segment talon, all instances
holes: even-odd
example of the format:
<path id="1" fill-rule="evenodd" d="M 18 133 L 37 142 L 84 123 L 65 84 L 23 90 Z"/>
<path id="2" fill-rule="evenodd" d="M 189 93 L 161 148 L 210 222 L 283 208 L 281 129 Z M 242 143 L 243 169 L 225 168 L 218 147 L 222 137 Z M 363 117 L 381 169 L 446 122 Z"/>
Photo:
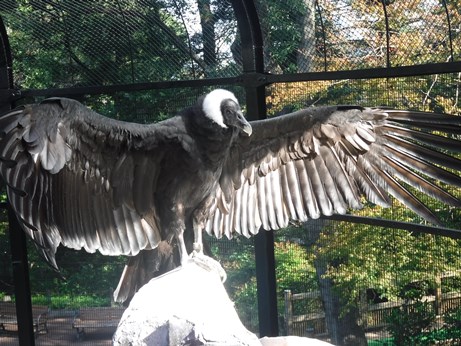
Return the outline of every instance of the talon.
<path id="1" fill-rule="evenodd" d="M 203 249 L 202 244 L 198 242 L 194 242 L 193 245 L 193 251 L 197 253 L 202 253 L 203 255 Z"/>
<path id="2" fill-rule="evenodd" d="M 226 273 L 219 262 L 216 260 L 210 257 L 203 254 L 203 252 L 198 252 L 194 250 L 191 254 L 190 257 L 190 261 L 192 261 L 199 266 L 206 270 L 217 273 L 221 279 L 223 283 L 225 282 L 227 278 L 227 274 Z"/>

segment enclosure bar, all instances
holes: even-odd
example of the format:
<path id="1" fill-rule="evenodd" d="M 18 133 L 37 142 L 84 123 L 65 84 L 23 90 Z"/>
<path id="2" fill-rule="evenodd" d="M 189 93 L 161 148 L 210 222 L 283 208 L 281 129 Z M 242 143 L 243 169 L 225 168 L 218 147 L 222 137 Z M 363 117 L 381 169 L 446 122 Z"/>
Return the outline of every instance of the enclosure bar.
<path id="1" fill-rule="evenodd" d="M 355 70 L 350 70 L 319 72 L 298 73 L 278 75 L 274 75 L 268 74 L 266 77 L 267 83 L 296 82 L 308 81 L 329 80 L 358 79 L 386 78 L 407 77 L 447 73 L 459 73 L 461 70 L 461 61 L 457 62 L 431 63 L 430 64 L 407 66 L 402 66 L 387 68 L 375 68 Z"/>
<path id="2" fill-rule="evenodd" d="M 320 23 L 321 30 L 322 34 L 322 40 L 324 53 L 323 56 L 324 67 L 324 71 L 327 71 L 328 64 L 327 63 L 327 52 L 326 39 L 326 35 L 324 23 L 320 6 L 317 0 L 315 2 L 315 7 L 316 7 Z"/>
<path id="3" fill-rule="evenodd" d="M 33 319 L 30 284 L 27 253 L 26 238 L 26 234 L 21 228 L 18 222 L 15 213 L 10 205 L 8 209 L 9 233 L 11 252 L 11 256 L 13 273 L 15 300 L 19 345 L 35 346 Z"/>
<path id="4" fill-rule="evenodd" d="M 162 89 L 185 88 L 194 88 L 207 86 L 226 85 L 239 83 L 238 77 L 230 77 L 226 78 L 216 78 L 197 80 L 188 80 L 168 81 L 150 82 L 127 84 L 121 84 L 101 86 L 72 87 L 64 88 L 37 89 L 15 90 L 15 92 L 19 98 L 28 97 L 59 97 L 77 95 L 85 95 L 112 94 L 118 92 L 131 92 L 151 90 Z"/>
<path id="5" fill-rule="evenodd" d="M 13 274 L 13 278 L 16 304 L 15 303 L 18 326 L 18 337 L 19 345 L 24 345 L 31 346 L 35 345 L 32 310 L 30 286 L 28 267 L 26 240 L 26 235 L 21 228 L 11 207 L 12 206 L 8 206 L 9 233 Z M 0 90 L 13 89 L 12 62 L 11 51 L 5 26 L 0 16 Z M 12 106 L 9 99 L 0 99 L 0 111 L 8 111 Z"/>
<path id="6" fill-rule="evenodd" d="M 448 35 L 449 46 L 450 52 L 450 57 L 449 61 L 454 61 L 453 41 L 453 32 L 452 32 L 450 16 L 446 0 L 442 0 L 441 2 L 444 8 L 447 19 Z"/>
<path id="7" fill-rule="evenodd" d="M 267 116 L 265 96 L 265 89 L 266 79 L 264 73 L 263 39 L 257 11 L 254 2 L 241 0 L 233 0 L 232 4 L 237 20 L 241 41 L 243 72 L 241 79 L 236 82 L 242 82 L 246 92 L 247 112 L 249 120 L 263 119 Z M 276 287 L 275 264 L 273 233 L 260 230 L 254 239 L 258 304 L 259 332 L 260 336 L 278 336 L 278 320 Z"/>
<path id="8" fill-rule="evenodd" d="M 389 68 L 391 67 L 390 58 L 390 36 L 389 19 L 386 6 L 386 0 L 381 0 L 384 15 L 386 32 L 386 67 Z"/>
<path id="9" fill-rule="evenodd" d="M 125 13 L 123 10 L 119 0 L 116 0 L 116 4 L 118 9 L 122 16 L 124 28 L 123 32 L 127 41 L 128 45 L 130 58 L 130 62 L 131 78 L 132 82 L 135 82 L 134 55 L 133 51 L 134 51 L 132 42 L 131 35 L 128 34 L 129 28 L 128 29 L 128 24 Z"/>
<path id="10" fill-rule="evenodd" d="M 292 294 L 291 290 L 287 289 L 288 290 L 284 290 L 285 320 L 286 335 L 290 335 L 292 334 L 292 330 L 293 314 Z"/>
<path id="11" fill-rule="evenodd" d="M 8 39 L 7 32 L 1 17 L 0 18 L 0 93 L 0 113 L 1 115 L 11 109 L 11 107 L 8 97 L 3 98 L 2 95 L 4 93 L 8 95 L 13 92 L 12 61 L 11 52 Z"/>
<path id="12" fill-rule="evenodd" d="M 34 89 L 0 91 L 0 98 L 9 97 L 13 99 L 18 99 L 26 97 L 54 97 L 79 95 L 112 94 L 118 92 L 129 92 L 161 89 L 184 88 L 190 87 L 190 88 L 221 85 L 241 85 L 245 86 L 249 84 L 260 86 L 268 85 L 274 83 L 326 80 L 357 79 L 388 78 L 405 77 L 446 73 L 458 73 L 461 69 L 461 62 L 445 62 L 411 66 L 403 66 L 388 68 L 374 68 L 358 70 L 315 72 L 273 75 L 260 72 L 256 73 L 251 73 L 247 72 L 235 77 L 202 79 L 200 80 L 189 80 L 146 82 L 142 83 L 101 86 L 72 87 L 66 88 Z M 6 92 L 7 96 L 1 96 Z"/>
<path id="13" fill-rule="evenodd" d="M 461 239 L 461 230 L 454 229 L 442 227 L 424 225 L 413 223 L 391 220 L 371 218 L 372 217 L 365 217 L 353 215 L 345 215 L 335 214 L 330 216 L 322 216 L 321 219 L 326 219 L 340 221 L 346 221 L 354 223 L 366 224 L 372 226 L 387 227 L 389 228 L 406 230 L 411 232 L 432 234 L 437 235 L 444 236 L 456 239 Z"/>

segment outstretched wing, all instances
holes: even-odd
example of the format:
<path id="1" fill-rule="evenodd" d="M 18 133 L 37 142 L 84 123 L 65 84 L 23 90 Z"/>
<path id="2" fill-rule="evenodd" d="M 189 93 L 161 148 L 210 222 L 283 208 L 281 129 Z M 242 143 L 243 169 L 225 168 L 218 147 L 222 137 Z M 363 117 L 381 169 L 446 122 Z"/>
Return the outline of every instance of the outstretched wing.
<path id="1" fill-rule="evenodd" d="M 141 125 L 123 122 L 103 117 L 75 101 L 67 99 L 50 99 L 38 105 L 30 105 L 13 111 L 0 118 L 0 172 L 6 183 L 8 196 L 22 226 L 42 251 L 47 260 L 56 267 L 54 255 L 59 244 L 76 249 L 84 248 L 88 252 L 98 251 L 108 255 L 136 255 L 140 250 L 155 248 L 161 239 L 155 211 L 154 196 L 162 158 L 168 154 L 168 147 L 183 127 L 179 117 L 154 125 Z"/>
<path id="2" fill-rule="evenodd" d="M 335 213 L 345 213 L 349 208 L 357 209 L 362 207 L 362 198 L 379 205 L 388 206 L 392 195 L 421 216 L 434 223 L 440 223 L 434 213 L 405 187 L 409 185 L 447 204 L 460 207 L 461 202 L 438 185 L 434 181 L 461 187 L 461 161 L 454 156 L 461 151 L 461 117 L 420 112 L 376 109 L 346 106 L 305 109 L 291 114 L 251 123 L 254 134 L 247 139 L 242 137 L 235 145 L 224 168 L 220 188 L 215 199 L 214 207 L 206 224 L 207 233 L 220 237 L 224 234 L 231 237 L 234 232 L 247 236 L 257 233 L 261 226 L 265 229 L 277 229 L 287 226 L 290 219 L 304 221 L 308 219 Z"/>

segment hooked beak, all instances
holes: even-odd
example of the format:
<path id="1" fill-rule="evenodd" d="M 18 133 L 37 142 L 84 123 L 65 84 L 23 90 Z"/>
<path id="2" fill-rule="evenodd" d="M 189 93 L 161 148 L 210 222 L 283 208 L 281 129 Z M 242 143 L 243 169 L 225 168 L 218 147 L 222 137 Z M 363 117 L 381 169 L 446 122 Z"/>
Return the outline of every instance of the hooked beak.
<path id="1" fill-rule="evenodd" d="M 250 124 L 245 118 L 243 115 L 243 113 L 239 112 L 238 117 L 239 127 L 243 132 L 249 136 L 251 136 L 252 132 L 252 128 Z"/>

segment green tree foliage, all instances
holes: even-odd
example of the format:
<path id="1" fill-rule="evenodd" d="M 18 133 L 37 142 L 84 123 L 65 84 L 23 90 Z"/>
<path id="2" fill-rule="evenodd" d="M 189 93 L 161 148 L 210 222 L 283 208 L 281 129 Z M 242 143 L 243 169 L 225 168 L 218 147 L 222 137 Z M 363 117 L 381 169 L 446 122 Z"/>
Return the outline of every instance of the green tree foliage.
<path id="1" fill-rule="evenodd" d="M 36 89 L 102 85 L 229 76 L 239 74 L 241 61 L 236 26 L 229 1 L 181 0 L 112 1 L 98 0 L 88 2 L 65 0 L 57 1 L 5 0 L 1 15 L 6 23 L 13 55 L 15 83 L 18 88 Z M 292 0 L 284 1 L 257 1 L 265 38 L 266 69 L 273 73 L 288 73 L 301 71 L 338 70 L 387 66 L 387 53 L 391 67 L 427 62 L 448 61 L 451 57 L 444 11 L 440 1 L 388 1 L 354 0 L 332 1 Z M 459 241 L 430 235 L 416 235 L 403 231 L 342 223 L 334 223 L 325 228 L 314 250 L 307 246 L 304 229 L 277 232 L 276 253 L 279 300 L 281 305 L 285 288 L 297 293 L 318 289 L 314 259 L 326 261 L 328 265 L 324 278 L 331 279 L 346 305 L 357 306 L 363 291 L 371 287 L 388 299 L 397 299 L 402 287 L 413 281 L 432 280 L 438 273 L 460 269 Z M 267 100 L 271 115 L 315 104 L 338 104 L 351 103 L 370 106 L 386 106 L 460 114 L 460 75 L 454 73 L 403 78 L 327 81 L 281 84 L 269 87 Z M 125 259 L 62 249 L 58 253 L 58 263 L 66 280 L 53 273 L 31 247 L 30 258 L 32 285 L 35 292 L 45 295 L 49 292 L 71 295 L 80 294 L 108 296 L 107 289 L 116 286 Z M 84 101 L 99 112 L 121 119 L 146 122 L 162 119 L 191 103 L 204 90 L 184 89 L 123 93 L 86 97 Z M 227 287 L 243 319 L 248 320 L 255 331 L 256 285 L 252 241 L 238 238 L 233 240 L 238 250 L 227 252 L 217 244 L 214 250 L 228 272 Z M 363 215 L 415 222 L 422 222 L 415 214 L 397 205 L 389 210 L 367 208 Z M 450 227 L 459 227 L 460 211 L 444 207 L 432 201 L 427 202 Z M 460 9 L 456 1 L 444 1 L 453 29 L 461 24 Z M 4 214 L 0 226 L 1 261 L 8 262 L 6 218 Z M 198 6 L 198 27 L 210 25 L 206 33 L 190 26 L 193 21 L 188 15 L 193 4 Z M 459 59 L 461 37 L 457 28 L 452 34 L 454 59 Z M 390 36 L 386 36 L 383 3 L 387 4 Z M 318 302 L 299 307 L 304 312 L 316 311 L 320 308 Z M 446 289 L 460 289 L 459 281 L 454 280 Z M 386 38 L 391 42 L 387 52 Z"/>
<path id="2" fill-rule="evenodd" d="M 416 281 L 427 280 L 435 283 L 435 277 L 442 273 L 456 271 L 461 267 L 459 252 L 460 241 L 445 237 L 423 234 L 418 235 L 412 234 L 407 231 L 362 225 L 357 225 L 344 222 L 340 223 L 334 223 L 327 227 L 322 234 L 317 246 L 318 256 L 329 264 L 326 276 L 334 281 L 336 289 L 347 303 L 356 306 L 360 300 L 360 294 L 368 288 L 374 288 L 383 297 L 396 300 L 402 287 Z"/>
<path id="3" fill-rule="evenodd" d="M 420 335 L 430 330 L 431 326 L 435 321 L 436 315 L 432 308 L 431 303 L 422 301 L 425 292 L 424 287 L 419 287 L 407 290 L 406 290 L 401 294 L 401 298 L 405 299 L 404 303 L 400 308 L 393 310 L 387 320 L 389 324 L 388 328 L 396 346 L 419 345 Z"/>
<path id="4" fill-rule="evenodd" d="M 389 317 L 387 318 L 388 324 L 387 328 L 391 335 L 394 345 L 409 346 L 416 345 L 420 346 L 439 345 L 459 345 L 461 338 L 461 308 L 459 307 L 444 312 L 442 315 L 443 326 L 437 323 L 436 315 L 431 303 L 423 300 L 425 295 L 430 285 L 426 282 L 420 282 L 419 285 L 413 285 L 413 287 L 408 287 L 400 293 L 400 297 L 404 300 L 404 304 L 400 307 L 392 311 Z"/>
<path id="5" fill-rule="evenodd" d="M 186 55 L 172 43 L 172 39 L 167 36 L 171 34 L 180 41 L 185 39 L 185 30 L 155 1 L 151 1 L 149 6 L 143 6 L 134 1 L 123 2 L 118 9 L 112 2 L 100 0 L 89 3 L 82 2 L 64 1 L 59 5 L 47 4 L 42 2 L 20 1 L 12 12 L 20 12 L 20 16 L 7 15 L 6 21 L 8 26 L 11 45 L 14 56 L 15 80 L 22 88 L 44 88 L 83 85 L 107 85 L 152 80 L 168 80 L 178 71 L 178 66 L 185 65 Z M 127 16 L 130 17 L 130 27 L 127 26 Z"/>
<path id="6" fill-rule="evenodd" d="M 44 303 L 54 308 L 61 307 L 69 308 L 87 304 L 108 305 L 111 301 L 111 293 L 117 285 L 126 260 L 124 256 L 110 257 L 104 256 L 99 253 L 91 254 L 85 252 L 59 247 L 56 256 L 60 271 L 56 273 L 38 254 L 32 241 L 28 240 L 27 245 L 30 281 L 34 302 L 38 299 L 38 303 Z M 0 209 L 0 296 L 7 295 L 12 296 L 14 291 L 12 273 L 8 218 L 6 209 Z M 78 297 L 87 297 L 76 301 L 72 306 L 72 301 Z M 1 192 L 2 200 L 6 199 L 5 194 Z M 62 297 L 66 298 L 60 301 Z"/>
<path id="7" fill-rule="evenodd" d="M 0 5 L 0 13 L 6 24 L 13 56 L 14 82 L 19 89 L 37 89 L 124 84 L 235 75 L 240 67 L 233 61 L 229 47 L 236 38 L 236 25 L 230 3 L 226 1 L 206 1 L 213 17 L 209 28 L 202 28 L 197 17 L 206 15 L 191 10 L 196 2 L 191 0 L 159 1 L 155 0 L 114 2 L 102 0 L 88 2 L 9 0 L 7 5 Z M 81 98 L 86 104 L 107 115 L 137 122 L 154 122 L 172 115 L 184 107 L 190 105 L 203 91 L 196 88 L 184 88 L 180 90 L 169 90 L 122 93 Z M 205 51 L 205 41 L 216 43 L 215 49 Z M 205 61 L 217 61 L 209 66 Z"/>
<path id="8" fill-rule="evenodd" d="M 314 48 L 315 36 L 315 2 L 311 0 L 291 0 L 282 2 L 275 0 L 268 0 L 264 1 L 257 1 L 262 28 L 265 38 L 265 44 L 266 66 L 267 70 L 272 73 L 286 73 L 305 72 L 312 69 L 311 60 L 315 54 Z"/>
<path id="9" fill-rule="evenodd" d="M 239 315 L 246 327 L 255 332 L 258 332 L 257 311 L 257 291 L 253 239 L 247 239 L 243 237 L 237 237 L 231 240 L 210 240 L 214 254 L 221 262 L 227 273 L 226 288 L 231 298 L 235 303 Z M 275 249 L 277 288 L 279 318 L 283 322 L 284 304 L 284 290 L 288 289 L 295 293 L 317 290 L 317 280 L 314 266 L 312 262 L 313 254 L 305 244 L 305 235 L 302 228 L 291 227 L 275 233 Z M 294 314 L 304 314 L 310 312 L 317 312 L 321 307 L 320 301 L 306 301 L 294 306 Z"/>

